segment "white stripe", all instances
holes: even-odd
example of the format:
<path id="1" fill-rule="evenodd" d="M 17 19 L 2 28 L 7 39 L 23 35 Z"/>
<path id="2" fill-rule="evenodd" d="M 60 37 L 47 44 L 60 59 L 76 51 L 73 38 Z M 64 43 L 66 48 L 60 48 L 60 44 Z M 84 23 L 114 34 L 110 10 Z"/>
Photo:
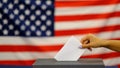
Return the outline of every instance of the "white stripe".
<path id="1" fill-rule="evenodd" d="M 116 58 L 104 59 L 103 61 L 106 66 L 112 66 L 120 64 L 120 57 L 114 57 Z"/>
<path id="2" fill-rule="evenodd" d="M 79 29 L 90 28 L 94 28 L 99 27 L 97 28 L 101 27 L 115 25 L 120 25 L 120 17 L 114 17 L 109 19 L 104 19 L 90 20 L 76 21 L 72 21 L 60 22 L 56 22 L 55 25 L 55 30 L 68 30 L 73 29 L 71 30 L 75 29 Z"/>
<path id="3" fill-rule="evenodd" d="M 80 7 L 82 6 L 76 7 L 57 7 L 56 10 L 55 15 L 58 16 L 71 15 L 78 15 L 78 14 L 82 15 L 86 14 L 84 15 L 89 14 L 95 14 L 104 13 L 108 13 L 118 11 L 120 11 L 120 4 L 116 4 L 112 5 L 108 5 L 94 6 L 89 6 L 85 7 L 87 6 L 82 7 L 84 6 Z"/>
<path id="4" fill-rule="evenodd" d="M 1 38 L 0 36 L 0 44 L 5 46 L 6 45 L 11 45 L 9 44 L 14 45 L 18 44 L 17 45 L 17 46 L 22 45 L 32 45 L 41 46 L 44 45 L 42 46 L 48 45 L 52 45 L 63 44 L 71 37 L 69 36 L 65 36 L 51 37 L 33 37 L 29 38 L 21 37 L 6 37 L 2 36 Z M 103 38 L 104 39 L 119 38 L 120 38 L 120 30 L 117 30 L 115 31 L 103 32 L 96 34 L 97 36 Z M 79 39 L 85 35 L 74 35 Z"/>
<path id="5" fill-rule="evenodd" d="M 56 54 L 58 52 L 40 52 L 42 53 L 38 52 L 0 52 L 0 60 L 34 60 L 40 58 L 53 58 Z"/>

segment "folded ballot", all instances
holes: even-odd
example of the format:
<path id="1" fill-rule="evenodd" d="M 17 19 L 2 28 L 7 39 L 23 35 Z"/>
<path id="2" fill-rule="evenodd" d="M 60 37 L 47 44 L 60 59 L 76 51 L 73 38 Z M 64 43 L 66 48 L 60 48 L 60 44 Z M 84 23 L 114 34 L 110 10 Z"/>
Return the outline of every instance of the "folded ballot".
<path id="1" fill-rule="evenodd" d="M 56 55 L 54 58 L 58 61 L 77 61 L 82 55 L 85 51 L 85 50 L 87 50 L 82 48 L 82 44 L 80 42 L 80 40 L 79 40 L 73 36 L 72 36 L 61 49 Z"/>

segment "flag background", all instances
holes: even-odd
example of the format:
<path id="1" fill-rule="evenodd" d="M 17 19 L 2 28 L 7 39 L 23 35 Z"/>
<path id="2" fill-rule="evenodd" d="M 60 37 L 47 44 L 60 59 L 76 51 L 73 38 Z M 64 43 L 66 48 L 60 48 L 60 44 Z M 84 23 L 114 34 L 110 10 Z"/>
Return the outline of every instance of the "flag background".
<path id="1" fill-rule="evenodd" d="M 36 59 L 41 58 L 53 58 L 55 55 L 69 38 L 69 37 L 73 35 L 77 37 L 79 39 L 83 36 L 89 33 L 92 33 L 101 38 L 106 39 L 115 39 L 119 40 L 120 38 L 120 1 L 118 0 L 105 0 L 107 1 L 101 0 L 85 0 L 87 1 L 81 0 L 55 0 L 57 1 L 51 0 L 15 0 L 17 1 L 9 0 L 1 0 L 0 3 L 0 54 L 0 68 L 8 68 L 6 67 L 13 68 L 32 68 L 32 64 Z M 120 68 L 120 53 L 104 48 L 94 48 L 92 52 L 88 51 L 87 50 L 81 58 L 102 58 L 106 67 L 109 68 Z M 18 24 L 19 22 L 20 20 L 20 22 L 19 26 L 16 26 L 16 22 Z M 10 3 L 14 6 L 16 7 L 11 7 Z M 38 8 L 34 8 L 36 7 L 40 7 L 40 9 Z M 15 10 L 16 8 L 20 11 Z M 12 24 L 14 26 L 9 26 Z M 31 11 L 27 11 L 27 9 L 29 10 Z M 36 11 L 39 10 L 41 11 Z M 48 12 L 46 11 L 49 10 Z M 41 25 L 39 24 L 42 23 Z M 17 30 L 19 31 L 14 31 Z"/>

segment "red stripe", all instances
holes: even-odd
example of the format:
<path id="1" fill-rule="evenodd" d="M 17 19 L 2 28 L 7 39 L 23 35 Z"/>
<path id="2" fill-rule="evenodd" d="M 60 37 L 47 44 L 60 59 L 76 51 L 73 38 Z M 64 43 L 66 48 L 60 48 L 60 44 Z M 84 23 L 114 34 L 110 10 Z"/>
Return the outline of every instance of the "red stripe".
<path id="1" fill-rule="evenodd" d="M 120 64 L 119 63 L 118 68 L 120 68 Z"/>
<path id="2" fill-rule="evenodd" d="M 100 58 L 105 59 L 117 57 L 120 57 L 120 52 L 111 52 L 111 53 L 99 54 L 93 54 L 80 57 L 82 58 Z"/>
<path id="3" fill-rule="evenodd" d="M 13 45 L 15 46 L 10 45 L 6 46 L 8 45 L 0 45 L 0 52 L 26 52 L 24 51 L 30 52 L 34 52 L 32 51 L 37 52 L 45 52 L 56 51 L 61 50 L 59 49 L 63 46 L 61 45 L 46 46 L 37 46 L 25 45 L 26 46 L 22 45 Z"/>
<path id="4" fill-rule="evenodd" d="M 80 1 L 72 1 L 68 0 L 70 1 L 56 1 L 55 3 L 55 7 L 73 7 L 86 6 L 93 6 L 97 5 L 95 6 L 99 5 L 103 5 L 116 4 L 120 2 L 120 0 L 110 0 L 106 1 L 102 0 L 104 1 L 99 0 L 95 1 L 82 1 L 84 0 Z"/>
<path id="5" fill-rule="evenodd" d="M 8 60 L 4 61 L 6 60 L 2 61 L 0 59 L 0 65 L 19 65 L 30 66 L 36 61 L 34 60 Z"/>
<path id="6" fill-rule="evenodd" d="M 94 14 L 80 15 L 75 15 L 61 16 L 55 16 L 55 20 L 56 22 L 63 21 L 71 21 L 84 20 L 97 19 L 101 19 L 115 17 L 119 17 L 120 16 L 120 12 L 111 12 L 113 13 L 109 13 L 99 14 Z"/>
<path id="7" fill-rule="evenodd" d="M 120 40 L 120 38 L 112 38 L 112 40 Z"/>
<path id="8" fill-rule="evenodd" d="M 81 29 L 67 30 L 59 30 L 55 31 L 55 36 L 61 36 L 72 35 L 83 34 L 94 33 L 98 33 L 107 31 L 111 31 L 120 30 L 120 25 L 117 25 L 113 26 L 108 26 L 96 28 L 91 28 Z"/>
<path id="9" fill-rule="evenodd" d="M 112 38 L 112 40 L 120 40 L 120 38 Z"/>

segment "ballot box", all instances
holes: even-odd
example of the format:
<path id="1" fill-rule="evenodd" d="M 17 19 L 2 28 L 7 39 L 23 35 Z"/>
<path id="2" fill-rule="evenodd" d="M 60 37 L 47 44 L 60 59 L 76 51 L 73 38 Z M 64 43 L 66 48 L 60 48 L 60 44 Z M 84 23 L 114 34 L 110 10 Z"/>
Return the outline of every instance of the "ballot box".
<path id="1" fill-rule="evenodd" d="M 77 61 L 57 61 L 54 59 L 39 59 L 35 61 L 33 65 L 33 68 L 105 68 L 104 64 L 102 60 L 103 59 L 80 59 Z"/>

